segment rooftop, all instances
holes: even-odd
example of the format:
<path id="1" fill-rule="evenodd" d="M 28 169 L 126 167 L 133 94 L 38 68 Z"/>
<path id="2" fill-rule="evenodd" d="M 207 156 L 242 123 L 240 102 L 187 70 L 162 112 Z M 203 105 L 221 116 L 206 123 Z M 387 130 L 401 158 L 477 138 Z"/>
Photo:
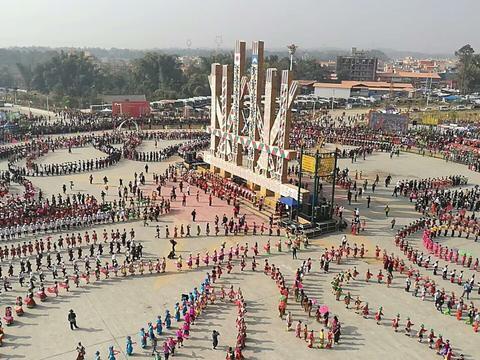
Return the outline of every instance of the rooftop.
<path id="1" fill-rule="evenodd" d="M 103 95 L 102 98 L 104 102 L 109 103 L 115 102 L 134 101 L 146 101 L 146 96 L 144 95 L 138 95 L 128 94 L 126 95 Z"/>
<path id="2" fill-rule="evenodd" d="M 411 84 L 399 83 L 394 83 L 378 81 L 377 82 L 371 81 L 343 81 L 340 83 L 324 83 L 318 82 L 314 84 L 314 87 L 330 88 L 347 89 L 362 87 L 365 87 L 375 89 L 383 89 L 387 88 L 390 89 L 392 88 L 398 90 L 406 90 L 408 91 L 413 90 L 413 86 Z"/>
<path id="3" fill-rule="evenodd" d="M 406 78 L 427 79 L 440 79 L 440 77 L 438 73 L 425 73 L 417 72 L 401 71 L 398 71 L 394 72 L 381 72 L 377 73 L 378 76 L 383 77 L 393 77 Z"/>

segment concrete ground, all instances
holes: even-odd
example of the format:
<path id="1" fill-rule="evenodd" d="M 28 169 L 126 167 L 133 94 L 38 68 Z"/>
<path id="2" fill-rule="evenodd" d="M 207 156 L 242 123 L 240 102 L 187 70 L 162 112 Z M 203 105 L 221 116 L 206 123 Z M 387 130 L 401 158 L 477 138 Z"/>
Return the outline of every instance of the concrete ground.
<path id="1" fill-rule="evenodd" d="M 263 250 L 269 236 L 204 236 L 179 239 L 177 249 L 185 260 L 191 254 L 211 252 L 225 241 L 227 248 L 248 242 L 250 248 L 256 241 L 262 249 L 257 272 L 251 271 L 249 258 L 245 272 L 240 272 L 237 260 L 231 275 L 224 274 L 217 285 L 241 287 L 247 303 L 247 344 L 244 354 L 247 359 L 383 359 L 387 354 L 390 359 L 415 359 L 434 358 L 435 354 L 428 346 L 391 329 L 391 319 L 399 313 L 404 324 L 407 317 L 411 318 L 416 330 L 422 323 L 451 341 L 457 353 L 464 353 L 466 359 L 480 359 L 476 334 L 464 323 L 437 313 L 431 300 L 422 301 L 403 291 L 404 277 L 396 276 L 390 289 L 384 284 L 364 283 L 364 275 L 368 268 L 375 275 L 383 265 L 373 257 L 375 245 L 401 256 L 393 242 L 395 230 L 390 229 L 390 218 L 386 218 L 382 208 L 388 203 L 399 227 L 419 217 L 407 199 L 391 197 L 391 191 L 380 185 L 372 198 L 371 208 L 367 210 L 365 197 L 348 207 L 345 191 L 337 191 L 337 201 L 345 205 L 347 220 L 351 217 L 350 211 L 357 206 L 367 223 L 366 231 L 358 236 L 347 234 L 349 243 L 364 244 L 368 250 L 366 259 L 349 260 L 341 265 L 332 264 L 329 275 L 319 271 L 319 258 L 325 248 L 339 243 L 342 234 L 336 233 L 313 240 L 308 250 L 301 250 L 296 261 L 285 249 L 279 254 L 275 248 L 276 236 L 271 237 L 272 254 L 267 256 Z M 177 271 L 173 262 L 169 260 L 166 273 L 104 280 L 74 288 L 68 293 L 62 289 L 58 298 L 50 297 L 34 309 L 27 309 L 23 318 L 16 317 L 13 326 L 4 328 L 6 334 L 0 357 L 8 359 L 76 359 L 76 343 L 80 341 L 87 347 L 87 359 L 93 359 L 94 351 L 99 350 L 103 359 L 107 359 L 107 349 L 112 344 L 119 352 L 116 359 L 125 359 L 125 339 L 129 334 L 135 340 L 133 358 L 149 358 L 151 349 L 140 350 L 138 334 L 139 330 L 174 306 L 181 296 L 200 284 L 209 269 L 203 265 L 198 269 Z M 290 286 L 296 269 L 308 258 L 313 258 L 313 270 L 305 279 L 305 292 L 319 303 L 328 305 L 332 313 L 338 316 L 342 325 L 342 337 L 339 345 L 330 350 L 309 349 L 304 341 L 296 338 L 293 332 L 286 332 L 285 321 L 278 317 L 278 290 L 273 280 L 263 274 L 263 260 L 268 257 L 269 262 L 279 266 Z M 209 306 L 192 328 L 191 336 L 174 357 L 197 359 L 225 359 L 225 348 L 235 345 L 236 331 L 235 325 L 236 311 L 234 304 L 219 302 Z M 168 224 L 172 232 L 173 225 L 192 223 L 190 213 L 195 207 L 203 232 L 205 221 L 212 225 L 215 214 L 231 216 L 233 209 L 217 198 L 209 208 L 207 198 L 202 192 L 198 203 L 195 198 L 196 189 L 192 188 L 185 209 L 178 200 L 174 203 L 172 213 L 160 219 L 161 237 L 156 239 L 155 223 L 145 227 L 139 222 L 95 227 L 97 233 L 112 229 L 134 228 L 144 247 L 146 259 L 154 259 L 168 255 L 170 245 L 164 237 L 164 226 Z M 351 171 L 360 170 L 372 180 L 378 172 L 382 180 L 390 173 L 394 181 L 404 178 L 420 178 L 460 174 L 468 175 L 471 184 L 480 184 L 480 174 L 471 172 L 464 166 L 410 154 L 391 159 L 388 154 L 378 153 L 352 164 L 347 160 L 340 160 L 340 167 L 348 166 Z M 94 175 L 94 183 L 90 186 L 87 173 L 61 177 L 32 178 L 34 185 L 41 188 L 47 196 L 61 192 L 61 185 L 73 179 L 75 186 L 72 192 L 83 192 L 98 195 L 104 189 L 101 179 L 106 175 L 110 181 L 107 200 L 113 200 L 117 195 L 118 179 L 131 180 L 134 172 L 141 173 L 145 163 L 123 160 L 118 164 Z M 380 326 L 371 319 L 365 319 L 335 300 L 330 284 L 334 275 L 355 265 L 360 273 L 358 280 L 351 282 L 345 290 L 369 303 L 372 313 L 383 305 L 385 317 Z M 294 325 L 300 319 L 315 331 L 316 339 L 322 326 L 304 312 L 292 298 L 286 308 L 293 313 Z M 163 173 L 167 166 L 181 159 L 174 157 L 164 163 L 149 163 L 146 191 L 153 187 L 151 172 Z M 468 239 L 447 239 L 448 245 L 468 248 L 476 256 L 480 256 L 479 245 Z M 1 295 L 1 308 L 13 304 L 15 297 L 24 294 L 17 282 L 12 281 L 14 290 Z M 67 322 L 68 309 L 75 309 L 80 329 L 71 331 Z M 211 347 L 211 332 L 215 329 L 220 332 L 220 346 L 214 351 Z M 240 213 L 247 212 L 247 221 L 260 223 L 267 220 L 243 208 Z M 438 278 L 437 282 L 448 291 L 462 292 L 460 288 Z M 421 233 L 411 236 L 411 241 L 421 249 Z M 86 159 L 95 155 L 90 147 L 81 150 Z M 471 297 L 477 307 L 480 303 L 480 297 L 476 294 Z M 170 184 L 161 191 L 166 197 L 169 193 Z M 75 155 L 66 153 L 63 162 Z M 4 262 L 1 266 L 5 272 L 8 265 Z M 48 154 L 44 161 L 52 162 Z M 14 261 L 16 273 L 19 265 Z"/>
<path id="2" fill-rule="evenodd" d="M 139 152 L 158 151 L 173 145 L 181 144 L 184 142 L 181 140 L 163 140 L 157 143 L 157 147 L 155 147 L 155 141 L 153 140 L 143 140 L 141 144 L 137 149 L 138 153 Z"/>

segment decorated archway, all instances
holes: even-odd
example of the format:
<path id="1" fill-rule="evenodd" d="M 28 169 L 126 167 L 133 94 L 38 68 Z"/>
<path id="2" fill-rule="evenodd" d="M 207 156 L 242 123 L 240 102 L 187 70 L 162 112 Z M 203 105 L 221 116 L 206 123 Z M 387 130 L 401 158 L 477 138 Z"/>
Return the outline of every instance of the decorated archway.
<path id="1" fill-rule="evenodd" d="M 140 132 L 141 132 L 141 129 L 137 122 L 132 118 L 124 120 L 123 120 L 116 129 L 117 131 L 121 131 L 123 127 L 124 124 L 134 124 L 135 126 L 135 131 Z"/>

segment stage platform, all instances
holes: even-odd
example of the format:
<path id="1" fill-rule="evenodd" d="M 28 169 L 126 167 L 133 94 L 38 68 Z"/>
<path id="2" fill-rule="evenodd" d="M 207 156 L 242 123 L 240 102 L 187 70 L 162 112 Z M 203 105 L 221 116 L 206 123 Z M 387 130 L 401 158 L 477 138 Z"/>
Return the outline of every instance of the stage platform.
<path id="1" fill-rule="evenodd" d="M 344 225 L 344 223 L 336 219 L 327 220 L 318 222 L 314 225 L 307 221 L 308 222 L 299 221 L 300 225 L 295 221 L 286 220 L 282 220 L 281 223 L 282 227 L 288 228 L 294 233 L 298 230 L 305 234 L 309 238 L 313 238 L 318 237 L 324 234 L 335 232 L 342 228 Z M 304 220 L 303 218 L 299 220 Z"/>

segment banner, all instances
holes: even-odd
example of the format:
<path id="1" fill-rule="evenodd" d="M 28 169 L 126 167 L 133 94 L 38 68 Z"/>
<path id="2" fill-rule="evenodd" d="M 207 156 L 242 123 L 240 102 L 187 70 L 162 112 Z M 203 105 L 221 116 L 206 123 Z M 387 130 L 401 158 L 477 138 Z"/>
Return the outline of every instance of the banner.
<path id="1" fill-rule="evenodd" d="M 305 153 L 302 157 L 302 171 L 312 173 L 316 172 L 315 171 L 315 156 L 305 155 Z"/>
<path id="2" fill-rule="evenodd" d="M 334 155 L 323 156 L 319 155 L 317 175 L 321 177 L 326 177 L 331 175 L 334 169 L 335 163 L 335 159 Z M 314 174 L 315 170 L 315 156 L 307 155 L 303 155 L 302 160 L 302 171 Z"/>
<path id="3" fill-rule="evenodd" d="M 335 162 L 335 157 L 333 156 L 328 156 L 330 157 L 321 158 L 319 163 L 318 174 L 320 177 L 324 177 L 331 176 L 334 170 Z"/>
<path id="4" fill-rule="evenodd" d="M 439 123 L 439 119 L 430 114 L 426 115 L 424 115 L 421 121 L 423 125 L 438 125 Z"/>

